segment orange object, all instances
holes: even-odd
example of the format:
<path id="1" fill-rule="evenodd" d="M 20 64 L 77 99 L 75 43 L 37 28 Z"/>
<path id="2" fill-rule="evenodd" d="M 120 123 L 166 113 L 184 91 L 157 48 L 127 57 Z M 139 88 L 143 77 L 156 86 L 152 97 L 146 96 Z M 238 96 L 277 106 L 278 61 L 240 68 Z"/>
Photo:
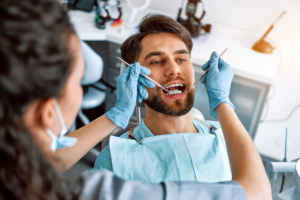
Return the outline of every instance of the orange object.
<path id="1" fill-rule="evenodd" d="M 123 20 L 122 19 L 118 19 L 114 21 L 111 25 L 114 27 L 118 27 L 122 25 L 123 24 Z"/>

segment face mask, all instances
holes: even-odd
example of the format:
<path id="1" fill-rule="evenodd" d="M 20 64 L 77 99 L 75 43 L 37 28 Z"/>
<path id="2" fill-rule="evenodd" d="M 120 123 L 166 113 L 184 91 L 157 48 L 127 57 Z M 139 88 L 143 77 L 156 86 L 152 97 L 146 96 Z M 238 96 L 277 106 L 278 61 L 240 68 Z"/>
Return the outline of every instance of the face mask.
<path id="1" fill-rule="evenodd" d="M 65 125 L 61 111 L 58 104 L 56 100 L 54 102 L 54 106 L 62 129 L 58 137 L 49 129 L 46 129 L 46 131 L 52 139 L 52 141 L 50 147 L 52 151 L 55 151 L 60 148 L 64 148 L 73 146 L 77 141 L 77 138 L 72 137 L 64 136 L 67 132 L 67 129 Z"/>

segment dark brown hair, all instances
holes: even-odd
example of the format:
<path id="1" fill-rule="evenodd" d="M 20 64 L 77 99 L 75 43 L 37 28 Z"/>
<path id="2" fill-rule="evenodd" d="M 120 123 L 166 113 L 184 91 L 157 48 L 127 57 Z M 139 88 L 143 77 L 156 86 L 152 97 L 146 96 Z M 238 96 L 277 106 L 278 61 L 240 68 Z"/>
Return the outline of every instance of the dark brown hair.
<path id="1" fill-rule="evenodd" d="M 146 36 L 150 34 L 155 34 L 163 32 L 170 33 L 174 33 L 182 39 L 186 46 L 190 54 L 193 46 L 192 38 L 188 30 L 179 23 L 173 19 L 167 16 L 159 14 L 147 14 L 141 21 L 139 25 L 139 31 L 135 34 L 126 39 L 126 41 L 121 45 L 122 58 L 129 63 L 133 63 L 137 61 L 140 55 L 142 46 L 141 48 L 140 41 Z"/>
<path id="2" fill-rule="evenodd" d="M 72 60 L 69 49 L 69 42 L 68 37 L 75 33 L 67 14 L 60 4 L 56 1 L 52 0 L 0 0 L 0 101 L 0 200 L 4 199 L 17 200 L 21 199 L 40 200 L 72 200 L 78 198 L 80 189 L 75 191 L 69 187 L 61 174 L 52 167 L 39 147 L 35 144 L 33 139 L 24 122 L 24 118 L 28 105 L 36 101 L 60 96 L 71 70 Z"/>

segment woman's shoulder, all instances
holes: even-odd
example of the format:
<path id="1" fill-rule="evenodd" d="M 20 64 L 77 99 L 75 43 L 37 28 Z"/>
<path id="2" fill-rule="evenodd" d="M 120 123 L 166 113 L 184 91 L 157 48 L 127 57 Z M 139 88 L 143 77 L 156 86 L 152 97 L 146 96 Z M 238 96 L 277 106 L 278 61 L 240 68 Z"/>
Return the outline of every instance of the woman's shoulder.
<path id="1" fill-rule="evenodd" d="M 127 181 L 118 177 L 111 172 L 106 170 L 97 170 L 89 170 L 82 173 L 81 177 L 83 182 L 83 186 L 82 191 L 80 196 L 80 200 L 96 200 L 113 199 L 134 200 L 141 199 L 148 200 L 155 199 L 162 200 L 164 196 L 164 192 L 162 184 L 156 184 L 144 183 L 136 181 Z"/>
<path id="2" fill-rule="evenodd" d="M 238 200 L 247 199 L 246 193 L 241 185 L 235 181 L 231 181 L 219 183 L 215 183 L 187 182 L 167 182 L 159 184 L 155 184 L 121 179 L 112 173 L 106 170 L 89 170 L 82 173 L 83 186 L 79 200 L 102 200 L 106 199 L 139 200 L 141 199 L 146 200 L 150 200 L 154 199 L 161 200 L 167 196 L 171 199 L 185 200 L 188 199 L 225 199 Z"/>

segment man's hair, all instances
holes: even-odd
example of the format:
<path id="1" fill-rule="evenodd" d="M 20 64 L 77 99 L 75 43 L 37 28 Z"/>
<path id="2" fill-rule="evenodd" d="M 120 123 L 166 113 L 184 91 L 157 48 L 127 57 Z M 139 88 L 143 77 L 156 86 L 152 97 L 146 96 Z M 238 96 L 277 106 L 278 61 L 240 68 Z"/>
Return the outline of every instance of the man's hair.
<path id="1" fill-rule="evenodd" d="M 146 36 L 150 34 L 155 34 L 163 32 L 168 33 L 173 33 L 180 37 L 183 40 L 190 54 L 193 46 L 192 39 L 191 35 L 187 29 L 179 23 L 173 19 L 167 16 L 158 14 L 147 14 L 141 21 L 139 25 L 139 32 L 129 37 L 121 46 L 122 58 L 129 63 L 133 63 L 137 61 L 140 55 L 142 48 L 140 44 L 141 40 Z"/>

